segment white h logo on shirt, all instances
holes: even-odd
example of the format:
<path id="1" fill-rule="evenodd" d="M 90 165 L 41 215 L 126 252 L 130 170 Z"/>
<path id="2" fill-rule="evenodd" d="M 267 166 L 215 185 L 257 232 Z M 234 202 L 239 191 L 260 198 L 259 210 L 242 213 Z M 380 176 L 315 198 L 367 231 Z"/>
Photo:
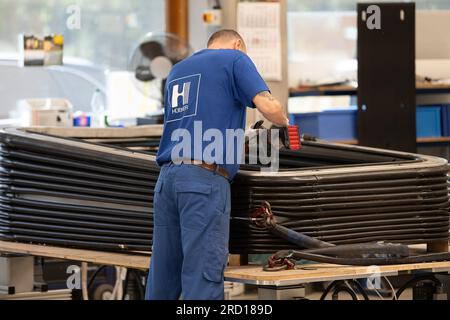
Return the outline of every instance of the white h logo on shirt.
<path id="1" fill-rule="evenodd" d="M 178 99 L 181 95 L 183 103 L 183 106 L 188 104 L 189 100 L 189 93 L 191 82 L 186 82 L 184 83 L 183 84 L 183 88 L 181 92 L 179 92 L 179 86 L 178 84 L 173 86 L 172 93 L 172 100 L 171 102 L 172 108 L 178 108 Z"/>
<path id="2" fill-rule="evenodd" d="M 197 110 L 199 106 L 199 98 L 201 74 L 195 74 L 191 75 L 185 76 L 169 81 L 167 84 L 166 99 L 166 111 L 167 118 L 164 120 L 168 123 L 174 121 L 178 121 L 186 117 L 192 117 L 197 115 Z"/>

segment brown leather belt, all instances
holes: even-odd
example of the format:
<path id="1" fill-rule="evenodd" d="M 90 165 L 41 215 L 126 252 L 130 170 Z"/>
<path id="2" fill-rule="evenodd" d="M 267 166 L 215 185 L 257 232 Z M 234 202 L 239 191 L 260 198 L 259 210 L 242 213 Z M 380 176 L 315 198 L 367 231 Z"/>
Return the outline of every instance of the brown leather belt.
<path id="1" fill-rule="evenodd" d="M 202 161 L 196 160 L 184 160 L 183 158 L 182 162 L 185 164 L 188 164 L 195 165 L 207 170 L 218 173 L 220 175 L 226 179 L 229 180 L 229 175 L 227 171 L 223 168 L 216 164 L 209 164 Z"/>

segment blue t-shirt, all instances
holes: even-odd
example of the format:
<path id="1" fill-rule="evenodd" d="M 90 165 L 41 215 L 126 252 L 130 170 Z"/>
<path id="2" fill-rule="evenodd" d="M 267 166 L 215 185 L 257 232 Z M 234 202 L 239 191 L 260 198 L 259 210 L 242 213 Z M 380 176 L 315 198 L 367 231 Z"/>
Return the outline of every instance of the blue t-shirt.
<path id="1" fill-rule="evenodd" d="M 243 132 L 246 120 L 246 107 L 255 107 L 252 100 L 258 93 L 269 90 L 250 58 L 245 54 L 237 50 L 225 50 L 205 49 L 180 62 L 174 66 L 166 82 L 165 95 L 165 117 L 163 133 L 156 160 L 159 165 L 179 159 L 191 159 L 204 161 L 208 163 L 215 163 L 223 167 L 229 174 L 232 179 L 238 170 L 243 148 Z"/>

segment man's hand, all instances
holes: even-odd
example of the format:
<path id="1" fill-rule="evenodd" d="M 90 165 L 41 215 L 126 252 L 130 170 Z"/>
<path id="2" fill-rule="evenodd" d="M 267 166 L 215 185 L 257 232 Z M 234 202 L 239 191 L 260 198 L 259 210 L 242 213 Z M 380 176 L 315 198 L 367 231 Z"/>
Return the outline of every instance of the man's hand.
<path id="1" fill-rule="evenodd" d="M 272 96 L 270 92 L 266 91 L 262 91 L 253 98 L 253 102 L 257 108 L 265 118 L 274 124 L 278 126 L 284 127 L 288 125 L 288 120 L 282 106 L 279 101 Z"/>

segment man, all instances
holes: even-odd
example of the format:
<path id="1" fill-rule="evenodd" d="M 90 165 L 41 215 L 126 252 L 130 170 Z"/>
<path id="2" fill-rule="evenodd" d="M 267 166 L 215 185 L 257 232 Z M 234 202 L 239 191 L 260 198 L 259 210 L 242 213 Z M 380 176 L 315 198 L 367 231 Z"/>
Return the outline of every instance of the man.
<path id="1" fill-rule="evenodd" d="M 178 299 L 181 295 L 183 299 L 224 299 L 223 270 L 227 264 L 230 208 L 230 183 L 239 168 L 238 162 L 230 163 L 217 161 L 213 163 L 201 157 L 206 145 L 192 141 L 192 147 L 183 155 L 174 154 L 174 150 L 179 147 L 179 141 L 174 138 L 175 133 L 184 130 L 192 136 L 196 135 L 199 128 L 203 131 L 213 129 L 225 135 L 227 129 L 244 129 L 245 123 L 246 107 L 255 107 L 270 121 L 279 126 L 286 126 L 288 121 L 281 105 L 272 95 L 250 59 L 246 54 L 246 46 L 241 36 L 233 30 L 222 30 L 213 34 L 208 42 L 208 48 L 197 53 L 174 66 L 168 78 L 165 93 L 165 125 L 157 157 L 161 170 L 154 192 L 154 214 L 153 247 L 145 299 Z M 229 151 L 224 147 L 219 152 L 224 158 Z"/>

